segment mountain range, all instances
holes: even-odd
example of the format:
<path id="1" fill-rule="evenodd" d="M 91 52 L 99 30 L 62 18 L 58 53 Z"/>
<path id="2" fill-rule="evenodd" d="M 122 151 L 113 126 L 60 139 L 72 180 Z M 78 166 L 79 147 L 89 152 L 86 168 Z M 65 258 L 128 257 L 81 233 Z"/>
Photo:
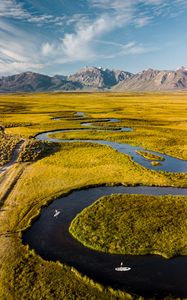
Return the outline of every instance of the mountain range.
<path id="1" fill-rule="evenodd" d="M 176 70 L 160 70 L 148 69 L 136 74 L 121 70 L 112 70 L 94 67 L 84 67 L 74 74 L 69 76 L 57 75 L 52 77 L 45 75 L 32 72 L 26 72 L 10 76 L 0 78 L 0 93 L 19 92 L 37 92 L 60 91 L 105 91 L 110 90 L 118 92 L 129 91 L 153 91 L 176 90 L 183 90 L 187 89 L 187 68 L 182 67 Z"/>

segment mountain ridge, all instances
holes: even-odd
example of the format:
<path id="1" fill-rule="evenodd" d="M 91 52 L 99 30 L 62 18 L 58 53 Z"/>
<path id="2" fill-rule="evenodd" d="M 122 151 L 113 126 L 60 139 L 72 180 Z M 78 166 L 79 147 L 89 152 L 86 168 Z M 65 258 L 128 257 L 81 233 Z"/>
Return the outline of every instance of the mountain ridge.
<path id="1" fill-rule="evenodd" d="M 161 90 L 165 91 L 170 90 L 183 90 L 187 89 L 187 70 L 184 66 L 174 71 L 170 70 L 157 70 L 151 69 L 143 70 L 143 71 L 136 74 L 131 78 L 126 80 L 126 81 L 121 82 L 115 86 L 114 91 L 123 91 L 127 90 L 132 91 L 157 91 Z"/>
<path id="2" fill-rule="evenodd" d="M 99 88 L 110 88 L 115 85 L 119 83 L 120 81 L 124 80 L 133 76 L 133 74 L 132 73 L 120 70 L 116 70 L 104 69 L 100 67 L 99 68 L 95 67 L 84 67 L 74 74 L 69 76 L 69 79 L 74 82 L 79 82 L 85 86 L 87 86 Z"/>
<path id="3" fill-rule="evenodd" d="M 23 92 L 39 92 L 62 91 L 108 91 L 110 90 L 115 92 L 132 91 L 152 91 L 183 90 L 187 89 L 187 67 L 182 67 L 176 70 L 163 70 L 147 69 L 135 74 L 127 71 L 106 69 L 99 67 L 84 67 L 74 74 L 68 76 L 60 75 L 49 76 L 29 71 L 14 75 L 8 76 L 3 76 L 0 80 L 0 93 Z"/>

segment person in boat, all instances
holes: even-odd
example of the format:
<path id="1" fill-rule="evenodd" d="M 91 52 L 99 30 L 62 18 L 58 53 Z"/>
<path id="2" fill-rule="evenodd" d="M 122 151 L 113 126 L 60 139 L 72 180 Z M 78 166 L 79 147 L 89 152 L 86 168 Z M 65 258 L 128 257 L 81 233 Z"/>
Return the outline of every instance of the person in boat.
<path id="1" fill-rule="evenodd" d="M 125 267 L 123 266 L 123 262 L 121 262 L 120 267 L 116 267 L 115 270 L 118 271 L 129 271 L 132 269 L 129 267 Z"/>
<path id="2" fill-rule="evenodd" d="M 60 210 L 55 209 L 54 217 L 56 217 L 60 214 Z"/>

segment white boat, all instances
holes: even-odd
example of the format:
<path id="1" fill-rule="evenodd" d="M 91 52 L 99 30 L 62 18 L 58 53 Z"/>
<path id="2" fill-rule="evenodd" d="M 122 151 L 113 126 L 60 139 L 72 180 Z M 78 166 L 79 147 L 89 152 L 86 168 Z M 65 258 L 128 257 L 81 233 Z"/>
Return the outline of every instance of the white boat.
<path id="1" fill-rule="evenodd" d="M 120 267 L 116 267 L 115 270 L 116 271 L 129 271 L 132 269 L 129 267 L 125 267 L 123 266 L 123 262 L 121 262 Z"/>
<path id="2" fill-rule="evenodd" d="M 60 213 L 60 211 L 56 209 L 55 210 L 54 217 L 57 217 Z"/>

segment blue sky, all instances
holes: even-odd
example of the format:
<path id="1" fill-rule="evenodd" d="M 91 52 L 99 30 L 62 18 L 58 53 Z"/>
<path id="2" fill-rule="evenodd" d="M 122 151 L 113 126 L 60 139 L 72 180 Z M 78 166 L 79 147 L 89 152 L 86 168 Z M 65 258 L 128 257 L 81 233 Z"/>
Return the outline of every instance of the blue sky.
<path id="1" fill-rule="evenodd" d="M 73 73 L 83 66 L 101 66 L 105 68 L 118 69 L 134 72 L 149 68 L 164 69 L 174 69 L 187 64 L 187 0 L 51 0 L 0 0 L 0 76 L 18 73 L 29 70 L 51 75 L 58 74 L 69 74 Z"/>

